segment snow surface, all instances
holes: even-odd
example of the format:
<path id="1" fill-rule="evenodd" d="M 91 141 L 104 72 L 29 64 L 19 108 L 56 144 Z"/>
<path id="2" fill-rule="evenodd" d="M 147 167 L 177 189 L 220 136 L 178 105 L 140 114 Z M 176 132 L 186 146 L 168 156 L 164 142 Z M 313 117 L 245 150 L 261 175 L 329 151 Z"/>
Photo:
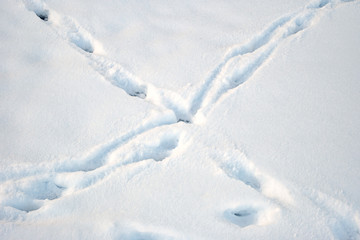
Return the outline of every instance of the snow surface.
<path id="1" fill-rule="evenodd" d="M 0 4 L 0 82 L 0 239 L 360 239 L 360 94 L 360 47 L 360 1 L 335 0 L 289 1 L 278 0 L 272 1 L 106 1 L 2 0 Z"/>

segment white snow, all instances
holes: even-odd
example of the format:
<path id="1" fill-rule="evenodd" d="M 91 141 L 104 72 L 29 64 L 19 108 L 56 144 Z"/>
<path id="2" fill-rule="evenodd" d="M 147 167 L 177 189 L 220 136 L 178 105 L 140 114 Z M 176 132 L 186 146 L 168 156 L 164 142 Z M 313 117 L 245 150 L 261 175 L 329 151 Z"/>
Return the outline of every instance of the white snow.
<path id="1" fill-rule="evenodd" d="M 0 239 L 300 239 L 360 239 L 360 158 L 360 88 L 358 63 L 360 59 L 360 2 L 340 0 L 252 1 L 113 1 L 3 0 L 0 4 L 0 133 Z"/>

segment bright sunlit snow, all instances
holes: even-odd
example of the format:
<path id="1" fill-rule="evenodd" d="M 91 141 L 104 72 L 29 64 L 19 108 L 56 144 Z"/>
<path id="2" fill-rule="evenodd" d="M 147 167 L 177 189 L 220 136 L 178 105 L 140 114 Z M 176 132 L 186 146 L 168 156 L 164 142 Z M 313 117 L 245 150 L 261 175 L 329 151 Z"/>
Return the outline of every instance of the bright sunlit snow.
<path id="1" fill-rule="evenodd" d="M 176 1 L 14 0 L 1 0 L 0 7 L 0 239 L 118 239 L 122 240 L 203 239 L 337 239 L 341 240 L 360 239 L 360 2 L 356 0 L 273 0 Z"/>

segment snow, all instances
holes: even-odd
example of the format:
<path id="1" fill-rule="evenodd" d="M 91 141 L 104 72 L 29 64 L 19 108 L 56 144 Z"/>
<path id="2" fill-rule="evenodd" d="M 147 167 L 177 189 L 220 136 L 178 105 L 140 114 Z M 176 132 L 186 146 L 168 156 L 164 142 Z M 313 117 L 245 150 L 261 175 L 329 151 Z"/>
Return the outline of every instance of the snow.
<path id="1" fill-rule="evenodd" d="M 0 81 L 0 239 L 336 239 L 360 239 L 360 194 L 358 190 L 360 163 L 360 104 L 359 90 L 360 30 L 359 1 L 324 0 L 310 1 L 161 1 L 76 1 L 71 3 L 55 0 L 2 0 L 0 11 Z"/>

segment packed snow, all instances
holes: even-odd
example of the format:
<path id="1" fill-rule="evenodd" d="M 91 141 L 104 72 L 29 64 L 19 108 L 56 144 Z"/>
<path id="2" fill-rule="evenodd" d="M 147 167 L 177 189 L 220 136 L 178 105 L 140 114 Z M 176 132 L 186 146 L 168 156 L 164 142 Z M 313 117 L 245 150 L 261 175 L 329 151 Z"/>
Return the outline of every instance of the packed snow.
<path id="1" fill-rule="evenodd" d="M 0 82 L 0 239 L 157 239 L 337 239 L 341 240 L 360 239 L 360 59 L 360 2 L 356 0 L 285 0 L 163 1 L 116 1 L 2 0 L 0 4 Z"/>

